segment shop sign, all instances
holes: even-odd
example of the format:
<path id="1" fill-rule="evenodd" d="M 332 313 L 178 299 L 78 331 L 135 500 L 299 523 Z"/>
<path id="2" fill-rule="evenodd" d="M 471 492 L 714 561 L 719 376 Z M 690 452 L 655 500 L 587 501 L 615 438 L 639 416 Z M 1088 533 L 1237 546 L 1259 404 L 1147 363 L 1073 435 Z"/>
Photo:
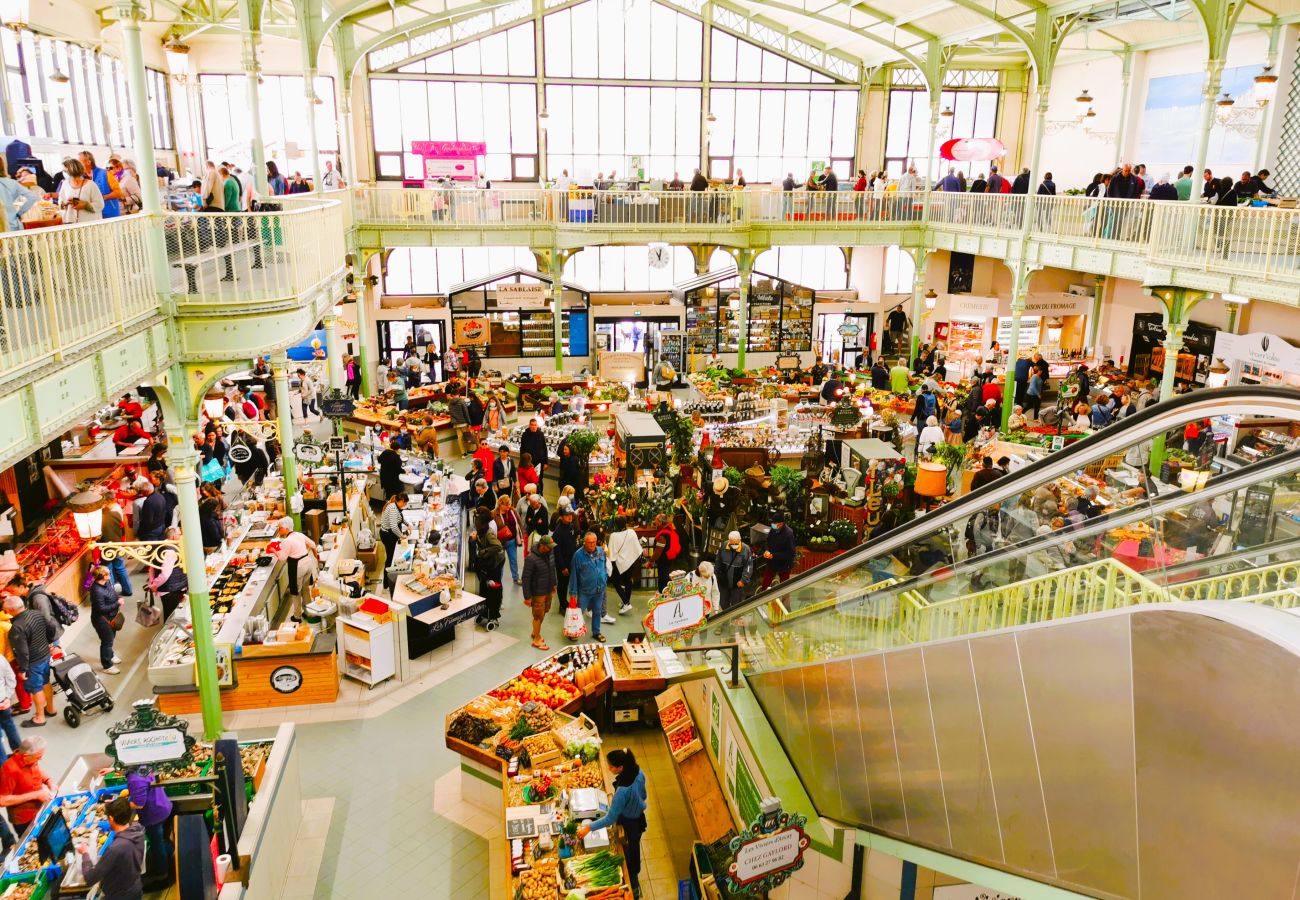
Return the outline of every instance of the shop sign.
<path id="1" fill-rule="evenodd" d="M 657 636 L 669 635 L 698 625 L 705 619 L 704 598 L 702 594 L 697 593 L 683 596 L 658 604 L 651 613 L 652 629 Z"/>
<path id="2" fill-rule="evenodd" d="M 957 294 L 948 294 L 949 316 L 956 319 L 983 321 L 997 317 L 999 308 L 999 301 L 997 297 L 987 297 Z"/>
<path id="3" fill-rule="evenodd" d="M 305 440 L 296 442 L 293 446 L 294 457 L 307 464 L 318 464 L 324 460 L 326 450 L 325 446 L 314 442 Z"/>
<path id="4" fill-rule="evenodd" d="M 156 730 L 134 732 L 118 735 L 114 741 L 117 760 L 124 765 L 145 765 L 178 760 L 186 754 L 185 735 L 179 728 L 161 728 Z"/>
<path id="5" fill-rule="evenodd" d="M 504 283 L 498 285 L 493 289 L 495 294 L 498 308 L 509 309 L 545 308 L 547 300 L 547 286 L 539 283 Z"/>
<path id="6" fill-rule="evenodd" d="M 860 332 L 861 328 L 860 324 L 853 322 L 844 322 L 838 326 L 837 331 L 840 336 L 847 338 L 852 338 L 857 336 Z"/>
<path id="7" fill-rule="evenodd" d="M 324 398 L 320 402 L 321 413 L 328 418 L 346 418 L 354 412 L 355 404 L 351 397 L 345 396 Z"/>
<path id="8" fill-rule="evenodd" d="M 229 456 L 232 462 L 239 464 L 247 463 L 252 457 L 252 453 L 251 448 L 244 444 L 234 444 L 229 451 Z"/>
<path id="9" fill-rule="evenodd" d="M 411 145 L 413 154 L 428 157 L 438 157 L 467 158 L 486 154 L 486 144 L 482 142 L 444 141 L 413 141 Z"/>
<path id="10" fill-rule="evenodd" d="M 732 860 L 724 876 L 729 894 L 764 895 L 782 884 L 803 865 L 803 858 L 810 842 L 804 830 L 805 816 L 783 812 L 777 799 L 769 797 L 762 800 L 761 807 L 746 830 L 730 841 L 729 848 Z"/>
<path id="11" fill-rule="evenodd" d="M 490 339 L 490 323 L 488 317 L 457 317 L 453 320 L 455 344 L 463 346 L 486 346 Z"/>
<path id="12" fill-rule="evenodd" d="M 1071 293 L 1061 294 L 1030 294 L 1026 299 L 1024 315 L 1050 317 L 1086 315 L 1091 314 L 1092 302 L 1091 296 L 1082 296 Z"/>
<path id="13" fill-rule="evenodd" d="M 798 355 L 782 355 L 777 358 L 776 363 L 777 370 L 788 371 L 799 370 L 801 367 L 801 361 Z"/>
<path id="14" fill-rule="evenodd" d="M 1300 371 L 1300 350 L 1278 336 L 1265 333 L 1254 333 L 1239 335 L 1220 331 L 1215 335 L 1213 355 L 1227 362 L 1231 361 L 1264 368 L 1277 369 L 1290 372 Z"/>
<path id="15" fill-rule="evenodd" d="M 303 683 L 302 672 L 295 667 L 286 665 L 279 667 L 272 671 L 269 679 L 271 687 L 278 692 L 284 694 L 291 694 L 300 689 Z"/>
<path id="16" fill-rule="evenodd" d="M 598 368 L 600 377 L 606 381 L 619 382 L 641 382 L 644 378 L 644 354 L 635 352 L 601 351 L 599 355 Z"/>

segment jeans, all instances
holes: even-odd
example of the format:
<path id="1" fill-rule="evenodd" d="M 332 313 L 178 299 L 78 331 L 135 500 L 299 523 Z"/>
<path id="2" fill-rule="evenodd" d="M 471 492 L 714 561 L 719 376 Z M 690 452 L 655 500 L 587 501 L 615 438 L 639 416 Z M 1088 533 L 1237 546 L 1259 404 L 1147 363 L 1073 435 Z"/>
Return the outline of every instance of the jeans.
<path id="1" fill-rule="evenodd" d="M 591 614 L 592 638 L 599 638 L 601 631 L 601 619 L 606 613 L 605 591 L 594 594 L 579 597 L 579 605 L 581 609 Z"/>
<path id="2" fill-rule="evenodd" d="M 610 580 L 614 587 L 616 592 L 620 599 L 620 606 L 630 606 L 631 598 L 636 577 L 640 567 L 635 563 L 625 572 L 620 572 L 616 564 Z"/>
<path id="3" fill-rule="evenodd" d="M 21 738 L 15 723 L 11 706 L 0 710 L 0 728 L 9 746 L 7 756 L 15 752 L 21 742 Z"/>
<path id="4" fill-rule="evenodd" d="M 121 556 L 116 556 L 108 564 L 113 581 L 121 587 L 120 595 L 124 597 L 133 596 L 133 587 L 128 575 L 125 559 Z"/>
<path id="5" fill-rule="evenodd" d="M 519 582 L 519 576 L 517 552 L 518 542 L 514 539 L 509 539 L 501 542 L 507 558 L 512 575 L 512 581 Z"/>
<path id="6" fill-rule="evenodd" d="M 159 823 L 145 827 L 147 841 L 146 848 L 149 855 L 147 865 L 150 872 L 166 871 L 171 869 L 173 849 L 168 836 L 170 818 Z"/>
<path id="7" fill-rule="evenodd" d="M 113 646 L 116 633 L 113 629 L 108 619 L 99 615 L 91 615 L 91 623 L 100 640 L 100 656 L 101 666 L 106 669 L 112 666 L 114 657 Z"/>
<path id="8" fill-rule="evenodd" d="M 641 853 L 640 842 L 647 828 L 647 822 L 644 813 L 634 819 L 622 817 L 618 818 L 618 823 L 622 828 L 624 836 L 624 849 L 630 883 L 634 886 L 639 886 L 639 875 L 641 868 Z"/>

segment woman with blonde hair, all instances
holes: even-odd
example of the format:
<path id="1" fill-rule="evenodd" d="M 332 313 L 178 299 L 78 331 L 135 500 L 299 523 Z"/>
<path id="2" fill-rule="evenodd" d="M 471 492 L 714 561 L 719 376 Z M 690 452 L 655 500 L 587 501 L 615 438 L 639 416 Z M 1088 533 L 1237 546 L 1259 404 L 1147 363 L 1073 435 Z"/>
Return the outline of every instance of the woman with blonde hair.
<path id="1" fill-rule="evenodd" d="M 517 550 L 519 542 L 520 528 L 518 517 L 514 509 L 511 496 L 507 493 L 498 497 L 492 517 L 496 530 L 496 536 L 504 551 L 510 567 L 513 581 L 517 585 L 521 584 L 517 555 Z"/>
<path id="2" fill-rule="evenodd" d="M 93 180 L 85 170 L 80 160 L 69 156 L 63 161 L 64 179 L 59 189 L 58 202 L 64 224 L 71 224 L 101 220 L 105 202 L 103 195 Z"/>

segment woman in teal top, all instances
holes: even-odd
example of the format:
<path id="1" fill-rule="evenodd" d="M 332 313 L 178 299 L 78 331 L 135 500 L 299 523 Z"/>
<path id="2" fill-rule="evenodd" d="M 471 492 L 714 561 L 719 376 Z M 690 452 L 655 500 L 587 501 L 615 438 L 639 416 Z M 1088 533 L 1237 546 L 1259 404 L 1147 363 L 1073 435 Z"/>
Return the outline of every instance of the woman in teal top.
<path id="1" fill-rule="evenodd" d="M 639 874 L 641 867 L 640 841 L 647 827 L 645 813 L 647 802 L 646 779 L 630 749 L 614 749 L 607 754 L 607 765 L 614 777 L 615 790 L 607 815 L 580 827 L 577 832 L 578 838 L 584 838 L 593 830 L 603 829 L 616 822 L 621 826 L 624 837 L 624 853 L 634 897 L 640 897 Z"/>

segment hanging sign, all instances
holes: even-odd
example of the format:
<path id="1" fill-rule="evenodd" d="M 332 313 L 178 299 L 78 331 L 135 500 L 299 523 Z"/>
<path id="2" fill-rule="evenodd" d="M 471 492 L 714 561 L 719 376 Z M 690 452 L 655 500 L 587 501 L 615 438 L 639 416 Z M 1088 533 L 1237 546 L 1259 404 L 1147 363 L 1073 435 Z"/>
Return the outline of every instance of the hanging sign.
<path id="1" fill-rule="evenodd" d="M 234 444 L 229 451 L 229 457 L 231 461 L 237 464 L 242 464 L 251 460 L 252 456 L 252 450 L 246 444 Z"/>
<path id="2" fill-rule="evenodd" d="M 656 638 L 687 636 L 704 625 L 709 610 L 698 586 L 684 573 L 671 580 L 650 602 L 649 611 L 643 622 L 648 634 Z"/>
<path id="3" fill-rule="evenodd" d="M 293 444 L 294 456 L 300 461 L 307 464 L 318 464 L 324 460 L 326 450 L 325 446 L 310 440 L 301 440 Z"/>
<path id="4" fill-rule="evenodd" d="M 731 840 L 729 845 L 732 861 L 723 877 L 731 895 L 765 895 L 782 884 L 803 865 L 803 856 L 810 843 L 804 828 L 806 817 L 783 812 L 777 799 L 769 796 L 761 801 L 760 810 L 746 830 Z"/>
<path id="5" fill-rule="evenodd" d="M 331 389 L 320 401 L 320 407 L 322 414 L 326 417 L 335 419 L 344 418 L 351 415 L 355 408 L 355 403 L 349 395 L 337 389 Z"/>
<path id="6" fill-rule="evenodd" d="M 1278 336 L 1265 333 L 1253 333 L 1242 335 L 1219 331 L 1215 335 L 1213 355 L 1227 362 L 1231 361 L 1264 368 L 1277 369 L 1289 372 L 1300 371 L 1300 350 Z"/>
<path id="7" fill-rule="evenodd" d="M 490 340 L 490 320 L 486 317 L 471 316 L 469 317 L 458 317 L 453 320 L 454 328 L 454 341 L 457 345 L 464 346 L 470 345 L 477 346 L 486 346 Z"/>
<path id="8" fill-rule="evenodd" d="M 847 338 L 855 337 L 860 333 L 861 327 L 857 322 L 844 322 L 837 327 L 837 333 L 841 336 Z"/>
<path id="9" fill-rule="evenodd" d="M 536 283 L 505 283 L 496 285 L 494 289 L 498 308 L 505 309 L 525 309 L 544 308 L 547 304 L 547 285 Z"/>
<path id="10" fill-rule="evenodd" d="M 776 361 L 776 369 L 784 371 L 791 371 L 801 369 L 801 361 L 798 355 L 780 355 Z"/>
<path id="11" fill-rule="evenodd" d="M 164 771 L 183 767 L 193 763 L 192 749 L 196 740 L 187 734 L 188 724 L 185 720 L 159 712 L 150 699 L 134 702 L 132 713 L 125 719 L 106 730 L 110 742 L 105 751 L 122 767 L 149 766 L 156 771 Z"/>

